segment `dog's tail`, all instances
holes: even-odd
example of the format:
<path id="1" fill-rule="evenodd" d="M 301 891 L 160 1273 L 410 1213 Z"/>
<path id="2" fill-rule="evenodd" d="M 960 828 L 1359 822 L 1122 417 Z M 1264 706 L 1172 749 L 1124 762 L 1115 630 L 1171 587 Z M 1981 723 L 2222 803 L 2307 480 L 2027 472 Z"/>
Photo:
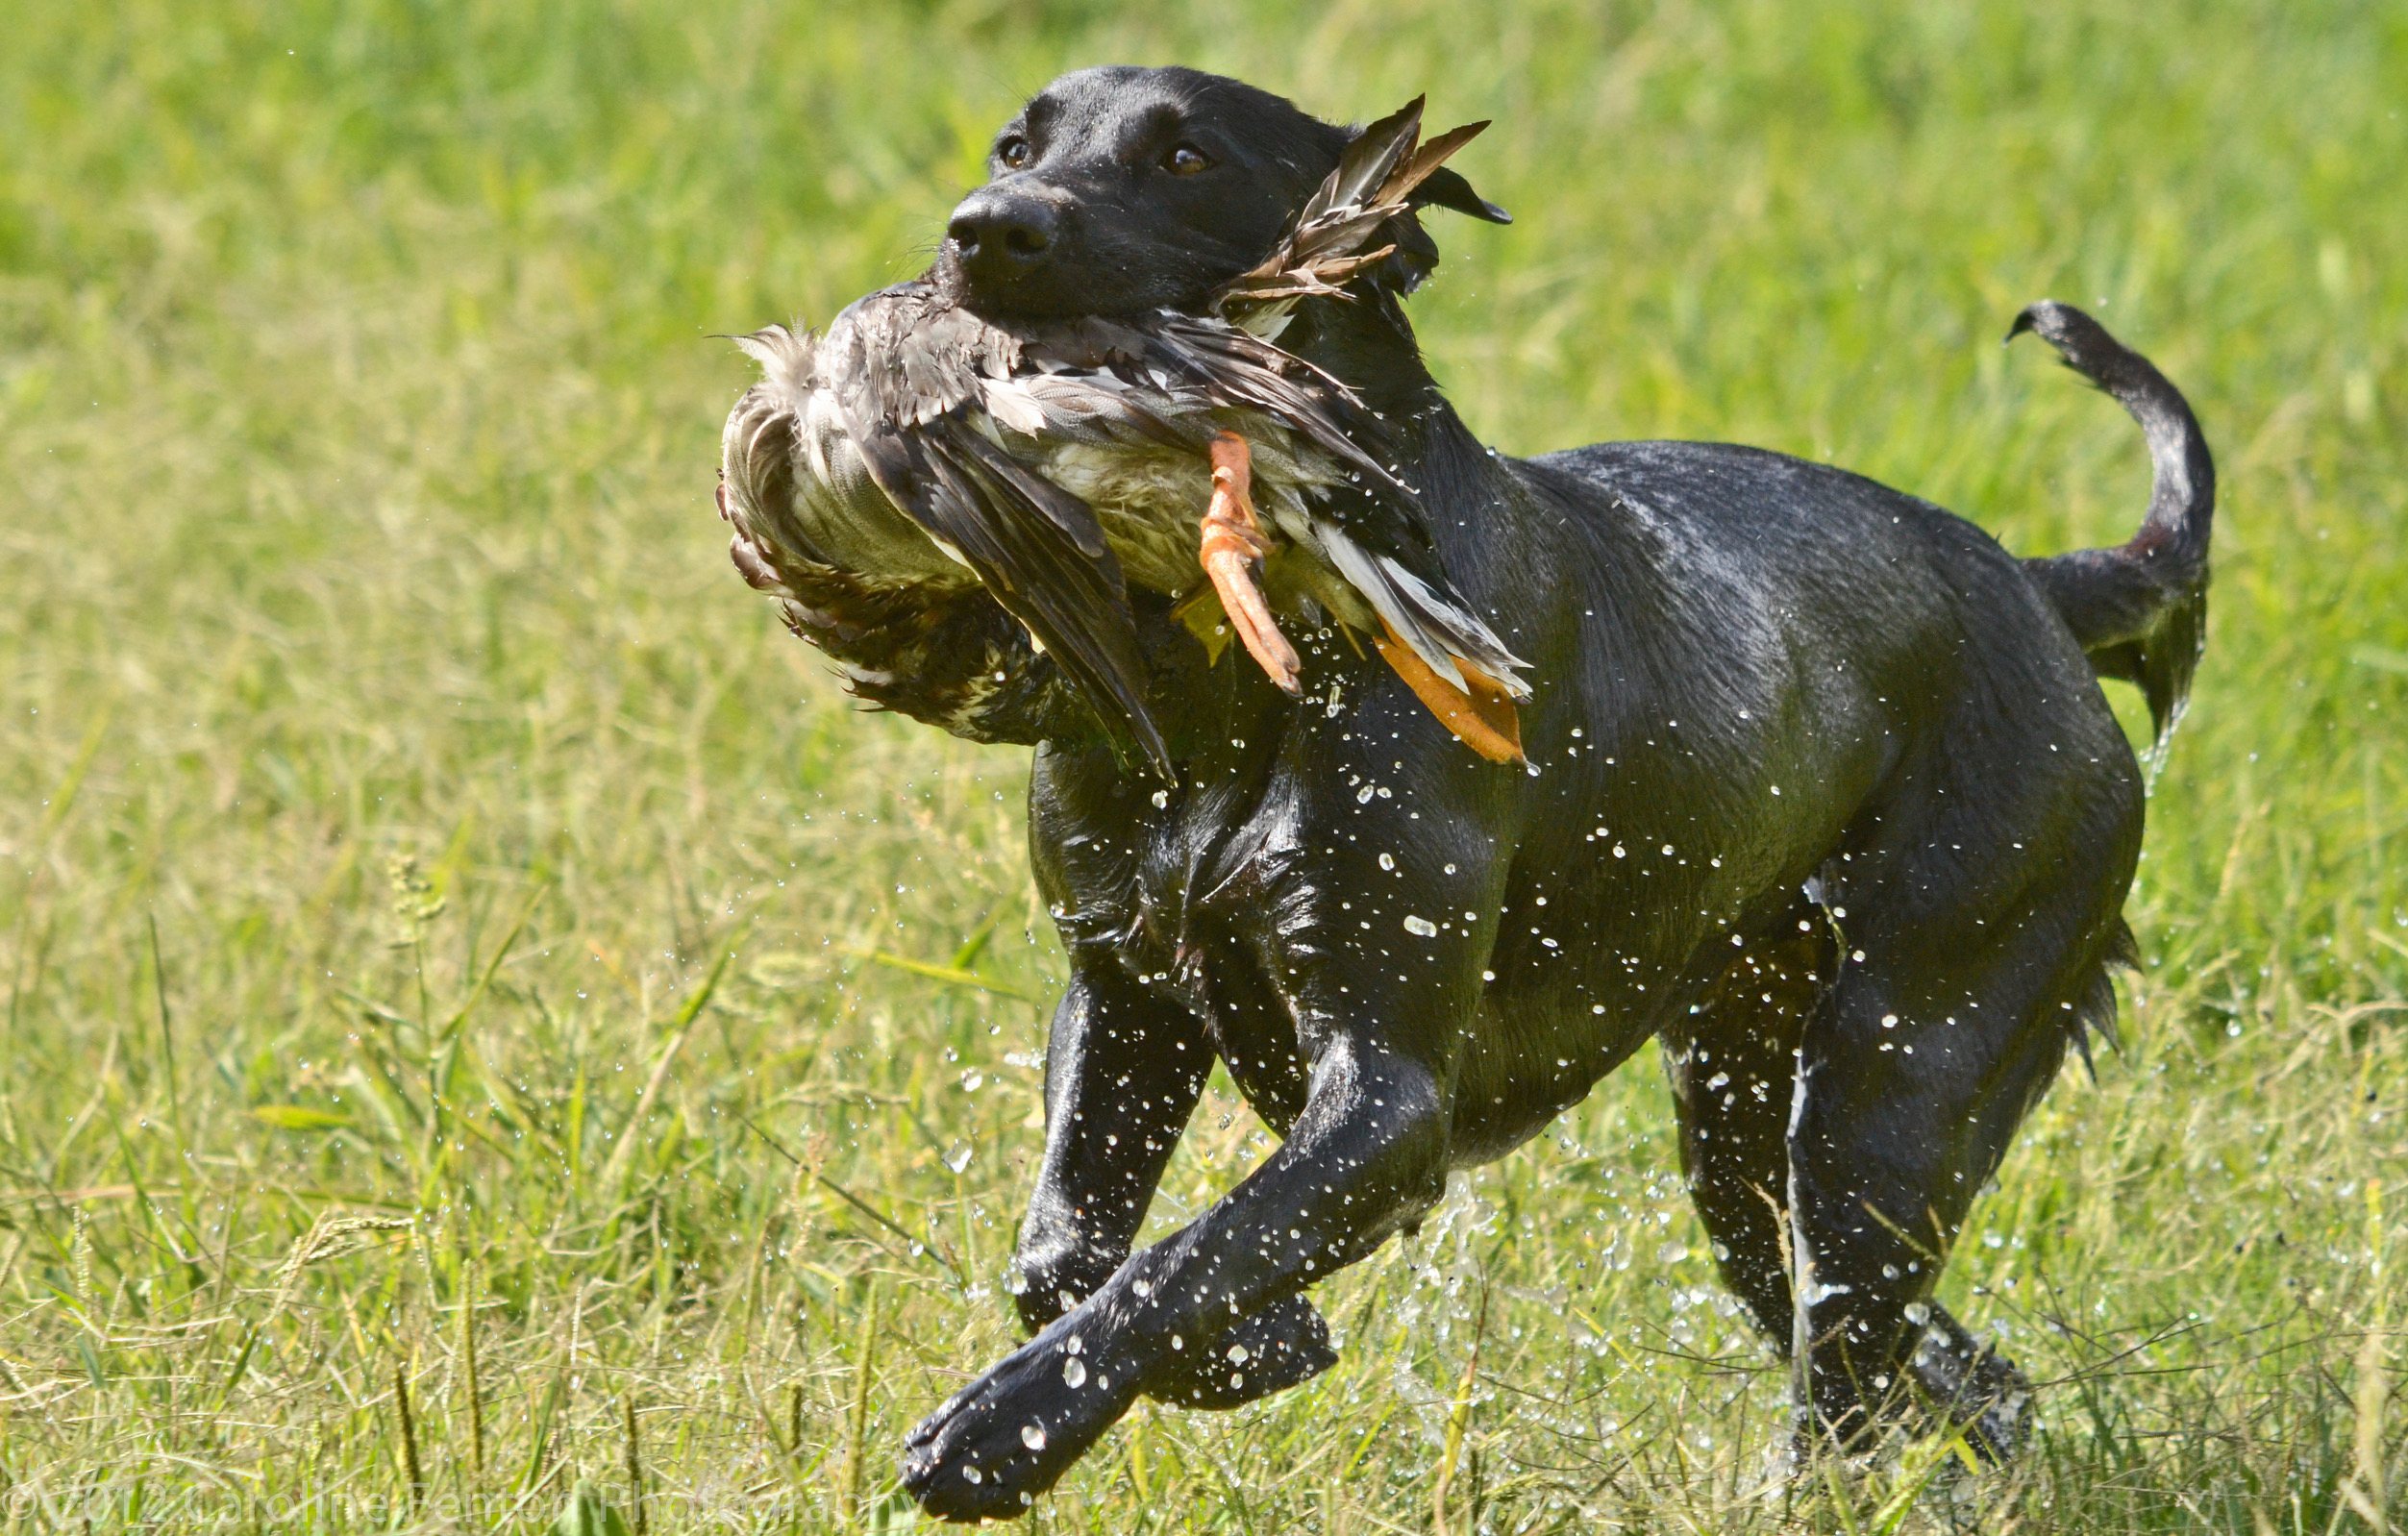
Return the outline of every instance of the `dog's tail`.
<path id="1" fill-rule="evenodd" d="M 2160 753 L 2186 708 L 2191 682 L 2204 644 L 2215 477 L 2212 457 L 2197 420 L 2182 395 L 2147 359 L 2122 345 L 2091 316 L 2069 305 L 2042 300 L 2021 311 L 2006 339 L 2033 331 L 2056 348 L 2064 362 L 2118 400 L 2143 428 L 2155 468 L 2151 498 L 2141 531 L 2126 544 L 2023 561 L 2025 571 L 2051 602 L 2085 650 L 2098 675 L 2137 683 L 2146 694 Z"/>

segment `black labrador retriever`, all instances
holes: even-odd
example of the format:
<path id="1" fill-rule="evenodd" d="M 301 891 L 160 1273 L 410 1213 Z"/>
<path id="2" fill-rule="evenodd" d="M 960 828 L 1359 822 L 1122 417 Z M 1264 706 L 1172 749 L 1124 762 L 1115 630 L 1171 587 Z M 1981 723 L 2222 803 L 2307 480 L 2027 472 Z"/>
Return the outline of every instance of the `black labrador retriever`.
<path id="1" fill-rule="evenodd" d="M 2155 498 L 2127 546 L 2025 561 L 1940 508 L 1830 467 L 1727 444 L 1616 442 L 1517 461 L 1476 442 L 1426 372 L 1399 299 L 1427 263 L 1397 262 L 1301 310 L 1279 341 L 1355 388 L 1385 422 L 1380 453 L 1421 489 L 1448 573 L 1531 667 L 1523 766 L 1486 762 L 1450 735 L 1392 671 L 1327 632 L 1303 632 L 1304 698 L 1291 700 L 1246 664 L 1214 665 L 1161 604 L 1135 593 L 1154 662 L 1151 702 L 1179 760 L 1177 789 L 1134 770 L 1082 698 L 989 598 L 800 591 L 787 619 L 844 663 L 857 694 L 978 738 L 1036 743 L 1030 814 L 1036 872 L 1075 968 L 1047 1055 L 1047 1147 L 1020 1242 L 1018 1309 L 1035 1337 L 945 1403 L 907 1437 L 903 1478 L 926 1509 L 954 1520 L 1016 1514 L 1140 1397 L 1224 1407 L 1297 1383 L 1334 1358 L 1307 1289 L 1418 1220 L 1453 1169 L 1498 1157 L 1529 1138 L 1651 1038 L 1660 1040 L 1679 1110 L 1683 1167 L 1725 1278 L 1799 1373 L 1801 1439 L 1856 1444 L 1900 1413 L 1934 1415 L 1996 1457 L 2012 1449 L 2026 1386 L 1930 1300 L 1969 1206 L 2072 1045 L 2114 1027 L 2110 969 L 2134 955 L 2120 911 L 2143 838 L 2143 776 L 2096 678 L 2142 683 L 2164 734 L 2180 709 L 2202 636 L 2213 466 L 2180 394 L 2077 310 L 2041 303 L 2019 318 L 2132 410 L 2155 457 Z M 959 205 L 937 265 L 978 310 L 1007 314 L 1124 313 L 1185 305 L 1260 258 L 1351 136 L 1245 84 L 1182 69 L 1099 68 L 1055 81 L 996 139 L 991 181 Z M 1177 1236 L 1131 1253 L 1150 1198 L 1216 1058 L 1283 1142 L 1258 1169 Z M 1430 201 L 1496 215 L 1455 177 Z M 1436 256 L 1408 214 L 1399 248 Z"/>

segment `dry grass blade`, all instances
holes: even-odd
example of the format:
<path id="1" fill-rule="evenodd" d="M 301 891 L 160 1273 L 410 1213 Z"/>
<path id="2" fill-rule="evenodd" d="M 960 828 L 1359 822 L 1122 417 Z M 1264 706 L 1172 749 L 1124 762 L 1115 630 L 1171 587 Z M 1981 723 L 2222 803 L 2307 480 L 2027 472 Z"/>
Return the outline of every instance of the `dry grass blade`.
<path id="1" fill-rule="evenodd" d="M 645 1493 L 644 1472 L 638 1438 L 637 1417 L 633 1394 L 623 1395 L 625 1470 L 628 1480 L 632 1525 L 636 1536 L 648 1536 L 648 1508 Z"/>
<path id="2" fill-rule="evenodd" d="M 424 1500 L 425 1479 L 421 1471 L 415 1424 L 410 1401 L 407 1367 L 397 1359 L 392 1368 L 392 1381 L 404 1470 L 406 1474 L 410 1507 L 414 1514 Z"/>

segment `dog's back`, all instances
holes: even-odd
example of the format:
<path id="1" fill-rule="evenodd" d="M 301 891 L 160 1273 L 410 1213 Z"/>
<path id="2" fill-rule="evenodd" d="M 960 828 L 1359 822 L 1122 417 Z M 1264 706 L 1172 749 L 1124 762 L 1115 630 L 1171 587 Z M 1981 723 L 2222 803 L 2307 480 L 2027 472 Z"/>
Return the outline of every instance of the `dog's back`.
<path id="1" fill-rule="evenodd" d="M 1894 607 L 1919 602 L 1918 583 L 1891 582 L 1896 562 L 1922 551 L 1933 559 L 1924 584 L 1985 583 L 2012 565 L 2042 595 L 2097 676 L 2134 683 L 2144 690 L 2160 748 L 2180 720 L 2203 646 L 2215 483 L 2213 458 L 2188 402 L 2147 359 L 2122 345 L 2090 316 L 2069 306 L 2044 300 L 2020 314 L 2009 337 L 2034 331 L 2057 348 L 2067 364 L 2122 403 L 2142 427 L 2155 466 L 2151 500 L 2140 530 L 2124 544 L 2013 561 L 1989 534 L 1948 511 L 1846 471 L 1748 447 L 1696 442 L 1612 442 L 1539 456 L 1531 465 L 1590 483 L 1605 493 L 1605 508 L 1645 520 L 1676 510 L 1681 530 L 1702 543 L 1670 556 L 1719 564 L 1719 550 L 1753 547 L 1750 582 L 1779 581 L 1784 570 L 1805 585 L 1844 582 L 1849 595 L 1832 618 L 1902 630 L 1917 622 Z"/>

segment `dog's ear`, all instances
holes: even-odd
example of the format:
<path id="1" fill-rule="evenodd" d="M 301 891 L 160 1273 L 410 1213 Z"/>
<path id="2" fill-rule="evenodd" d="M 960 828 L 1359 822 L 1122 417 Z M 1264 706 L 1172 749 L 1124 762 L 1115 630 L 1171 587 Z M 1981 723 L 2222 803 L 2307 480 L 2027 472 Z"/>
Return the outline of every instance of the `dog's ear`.
<path id="1" fill-rule="evenodd" d="M 1464 177 L 1451 168 L 1442 166 L 1431 173 L 1410 195 L 1409 201 L 1414 208 L 1439 207 L 1500 225 L 1510 224 L 1513 217 L 1507 211 L 1480 197 Z"/>

